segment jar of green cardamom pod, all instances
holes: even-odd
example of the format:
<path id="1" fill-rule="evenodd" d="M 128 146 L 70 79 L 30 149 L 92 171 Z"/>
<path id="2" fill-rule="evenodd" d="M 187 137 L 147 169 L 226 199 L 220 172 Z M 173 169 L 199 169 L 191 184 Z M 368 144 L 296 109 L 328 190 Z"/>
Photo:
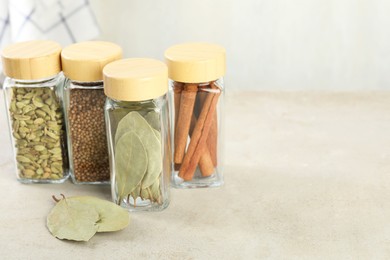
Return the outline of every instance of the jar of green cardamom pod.
<path id="1" fill-rule="evenodd" d="M 169 203 L 169 187 L 171 167 L 170 158 L 171 153 L 170 148 L 169 118 L 167 97 L 168 85 L 168 71 L 165 64 L 157 60 L 141 59 L 126 59 L 113 62 L 105 66 L 103 70 L 104 86 L 104 91 L 107 97 L 105 105 L 105 115 L 111 177 L 111 189 L 114 202 L 131 211 L 158 211 L 167 207 Z"/>
<path id="2" fill-rule="evenodd" d="M 122 48 L 114 43 L 98 41 L 89 41 L 73 44 L 64 48 L 61 53 L 62 69 L 66 78 L 64 86 L 64 99 L 65 119 L 67 130 L 67 134 L 70 175 L 73 182 L 77 184 L 108 184 L 110 180 L 110 175 L 107 144 L 103 110 L 106 98 L 103 87 L 103 75 L 102 70 L 105 65 L 122 57 Z"/>
<path id="3" fill-rule="evenodd" d="M 57 43 L 50 41 L 29 41 L 14 44 L 5 48 L 1 53 L 4 72 L 6 76 L 4 83 L 5 102 L 9 123 L 14 159 L 18 180 L 24 183 L 57 183 L 64 182 L 68 176 L 68 168 L 63 115 L 61 87 L 63 83 L 63 77 L 61 71 L 60 55 L 61 47 Z"/>

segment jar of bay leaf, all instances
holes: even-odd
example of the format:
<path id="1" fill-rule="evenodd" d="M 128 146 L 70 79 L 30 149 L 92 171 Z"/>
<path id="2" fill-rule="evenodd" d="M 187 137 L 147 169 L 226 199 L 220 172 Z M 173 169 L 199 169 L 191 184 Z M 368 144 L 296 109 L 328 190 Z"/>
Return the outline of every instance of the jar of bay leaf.
<path id="1" fill-rule="evenodd" d="M 173 121 L 172 127 L 173 153 L 173 159 L 174 169 L 172 173 L 172 182 L 174 187 L 181 188 L 215 187 L 223 184 L 223 158 L 222 153 L 223 141 L 223 98 L 224 86 L 223 77 L 225 73 L 225 49 L 219 45 L 204 43 L 187 43 L 173 46 L 166 50 L 165 57 L 169 69 L 170 87 L 170 99 L 173 109 L 171 110 Z"/>
<path id="2" fill-rule="evenodd" d="M 61 48 L 57 43 L 50 41 L 29 41 L 17 43 L 5 48 L 2 52 L 2 57 L 4 73 L 7 76 L 4 83 L 5 101 L 9 124 L 18 180 L 25 183 L 57 183 L 65 181 L 68 176 L 68 169 L 65 136 L 65 128 L 61 103 L 62 96 L 61 89 L 63 82 L 60 59 Z"/>
<path id="3" fill-rule="evenodd" d="M 171 166 L 170 161 L 170 140 L 167 98 L 166 94 L 168 89 L 167 68 L 165 64 L 159 61 L 151 59 L 127 59 L 113 62 L 105 66 L 103 71 L 104 77 L 104 88 L 107 99 L 105 106 L 105 114 L 111 174 L 111 189 L 114 202 L 132 211 L 145 210 L 154 211 L 161 210 L 167 207 L 169 203 L 169 186 Z"/>
<path id="4" fill-rule="evenodd" d="M 87 42 L 77 43 L 64 48 L 61 54 L 62 66 L 63 72 L 66 78 L 64 86 L 64 104 L 67 133 L 70 174 L 72 181 L 77 184 L 108 184 L 110 180 L 110 175 L 106 134 L 104 119 L 104 105 L 106 98 L 103 87 L 103 76 L 102 71 L 104 66 L 113 61 L 120 59 L 122 55 L 122 48 L 114 43 L 97 41 Z"/>

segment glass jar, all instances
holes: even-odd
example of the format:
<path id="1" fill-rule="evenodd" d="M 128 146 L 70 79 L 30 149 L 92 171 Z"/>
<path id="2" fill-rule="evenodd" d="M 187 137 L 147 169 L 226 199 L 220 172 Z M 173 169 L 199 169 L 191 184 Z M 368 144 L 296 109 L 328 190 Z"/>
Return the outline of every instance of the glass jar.
<path id="1" fill-rule="evenodd" d="M 67 131 L 68 151 L 70 174 L 72 181 L 77 184 L 108 184 L 110 180 L 110 175 L 107 144 L 104 117 L 104 105 L 106 97 L 104 93 L 102 69 L 105 65 L 122 57 L 122 49 L 114 43 L 97 41 L 77 43 L 64 48 L 61 54 L 62 66 L 63 72 L 66 78 L 64 86 L 64 97 L 65 119 Z"/>
<path id="2" fill-rule="evenodd" d="M 223 113 L 223 100 L 224 86 L 223 77 L 225 73 L 225 49 L 218 45 L 203 43 L 187 43 L 173 46 L 166 50 L 165 57 L 169 69 L 170 87 L 170 103 L 173 108 L 171 114 L 173 119 L 171 124 L 173 159 L 172 185 L 177 188 L 194 188 L 219 186 L 223 184 Z"/>
<path id="3" fill-rule="evenodd" d="M 13 156 L 16 167 L 17 179 L 24 183 L 57 183 L 64 182 L 68 176 L 68 167 L 65 136 L 65 127 L 63 117 L 61 85 L 63 84 L 63 77 L 61 73 L 60 54 L 61 48 L 57 43 L 50 41 L 29 41 L 14 44 L 4 49 L 2 53 L 2 59 L 6 78 L 4 83 L 5 101 L 13 150 Z"/>
<path id="4" fill-rule="evenodd" d="M 166 65 L 159 61 L 151 59 L 125 59 L 108 64 L 103 70 L 104 78 L 104 88 L 107 99 L 105 107 L 105 114 L 111 174 L 111 189 L 114 202 L 132 211 L 140 211 L 144 210 L 155 211 L 161 210 L 167 207 L 169 203 L 169 187 L 171 167 L 171 159 L 168 103 L 166 94 L 168 90 L 168 74 Z"/>

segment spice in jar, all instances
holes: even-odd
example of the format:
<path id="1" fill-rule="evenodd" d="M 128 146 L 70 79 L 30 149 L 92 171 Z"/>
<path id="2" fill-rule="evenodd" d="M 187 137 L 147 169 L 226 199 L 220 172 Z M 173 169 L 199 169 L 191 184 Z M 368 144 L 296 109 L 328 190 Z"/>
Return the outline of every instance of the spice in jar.
<path id="1" fill-rule="evenodd" d="M 73 44 L 65 48 L 62 52 L 62 61 L 63 71 L 66 77 L 64 96 L 66 116 L 66 122 L 68 133 L 68 141 L 71 177 L 74 183 L 91 183 L 96 184 L 110 182 L 110 175 L 109 162 L 104 115 L 104 103 L 106 98 L 104 94 L 102 70 L 104 66 L 110 62 L 121 58 L 122 52 L 121 48 L 117 45 L 109 42 L 92 41 Z"/>
<path id="2" fill-rule="evenodd" d="M 59 89 L 63 82 L 63 77 L 59 74 L 61 70 L 60 57 L 61 48 L 57 43 L 50 41 L 29 41 L 14 44 L 4 49 L 2 53 L 2 59 L 4 67 L 4 72 L 7 77 L 4 83 L 4 88 L 8 115 L 16 166 L 18 180 L 25 183 L 42 182 L 46 183 L 51 182 L 57 183 L 65 181 L 68 176 L 65 139 L 65 129 L 60 91 Z"/>
<path id="3" fill-rule="evenodd" d="M 221 143 L 221 124 L 222 102 L 220 102 L 223 92 L 223 76 L 225 72 L 225 51 L 223 47 L 213 44 L 201 43 L 178 44 L 166 50 L 165 57 L 168 65 L 171 90 L 170 95 L 173 105 L 174 121 L 172 130 L 173 136 L 173 159 L 174 169 L 172 173 L 173 187 L 190 188 L 219 186 L 223 184 L 222 172 Z"/>
<path id="4" fill-rule="evenodd" d="M 171 169 L 170 154 L 170 143 L 168 105 L 166 94 L 168 89 L 167 68 L 165 64 L 159 61 L 151 59 L 125 59 L 108 64 L 104 69 L 105 93 L 107 97 L 105 108 L 105 114 L 108 137 L 112 182 L 111 186 L 113 199 L 117 204 L 134 211 L 143 210 L 155 211 L 165 209 L 169 203 L 169 183 Z"/>
<path id="5" fill-rule="evenodd" d="M 105 126 L 103 112 L 105 97 L 103 89 L 97 89 L 93 91 L 82 89 L 73 89 L 70 93 L 69 120 L 70 140 L 72 140 L 73 171 L 75 180 L 82 182 L 99 182 L 108 181 L 110 177 Z"/>
<path id="6" fill-rule="evenodd" d="M 12 123 L 12 134 L 15 139 L 16 155 L 17 166 L 20 178 L 43 179 L 52 179 L 57 180 L 63 178 L 63 146 L 62 148 L 64 131 L 63 127 L 63 115 L 60 108 L 59 102 L 53 90 L 49 88 L 12 88 L 12 95 L 10 108 L 9 110 Z"/>
<path id="7" fill-rule="evenodd" d="M 214 169 L 217 165 L 217 145 L 218 133 L 216 107 L 221 92 L 219 87 L 214 81 L 206 84 L 190 84 L 175 82 L 174 87 L 174 91 L 175 95 L 181 98 L 176 97 L 176 101 L 175 105 L 178 111 L 175 129 L 174 144 L 174 161 L 176 168 L 179 172 L 179 176 L 185 180 L 192 180 L 198 165 L 202 177 L 208 177 L 214 173 Z M 191 138 L 186 151 L 188 135 Z"/>

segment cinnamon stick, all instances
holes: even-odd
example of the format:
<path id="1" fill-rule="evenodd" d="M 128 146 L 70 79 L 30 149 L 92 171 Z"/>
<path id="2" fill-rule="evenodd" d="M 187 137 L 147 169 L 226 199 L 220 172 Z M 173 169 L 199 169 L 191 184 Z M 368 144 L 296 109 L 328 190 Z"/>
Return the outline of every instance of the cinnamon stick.
<path id="1" fill-rule="evenodd" d="M 184 83 L 178 82 L 175 81 L 173 84 L 174 100 L 174 104 L 175 118 L 174 123 L 176 126 L 178 117 L 179 112 L 180 104 L 181 93 L 183 89 L 184 85 Z"/>
<path id="2" fill-rule="evenodd" d="M 218 122 L 217 111 L 216 113 L 215 111 L 214 116 L 207 140 L 207 144 L 208 148 L 214 167 L 218 166 L 217 165 L 217 161 L 218 155 L 217 156 L 218 136 Z M 199 106 L 202 107 L 207 94 L 207 90 L 206 88 L 202 88 L 198 94 L 197 99 L 198 97 Z"/>
<path id="3" fill-rule="evenodd" d="M 215 113 L 214 116 L 209 133 L 207 140 L 207 146 L 210 153 L 211 159 L 213 163 L 214 167 L 216 167 L 218 163 L 217 159 L 218 157 L 217 151 L 218 141 L 218 130 L 217 113 Z"/>
<path id="4" fill-rule="evenodd" d="M 207 177 L 213 174 L 214 170 L 214 166 L 211 158 L 210 153 L 207 146 L 204 146 L 202 153 L 201 151 L 201 156 L 199 160 L 199 168 L 203 177 Z M 190 133 L 190 137 L 192 137 L 193 131 L 196 125 L 197 121 L 195 114 L 194 112 L 191 119 Z"/>
<path id="5" fill-rule="evenodd" d="M 205 146 L 207 145 L 206 141 L 209 133 L 216 108 L 216 104 L 221 93 L 218 87 L 211 83 L 211 88 L 215 89 L 216 93 L 211 92 L 207 94 L 207 96 L 205 100 L 195 127 L 186 153 L 179 171 L 179 176 L 185 180 L 191 180 L 193 176 Z"/>
<path id="6" fill-rule="evenodd" d="M 197 90 L 198 89 L 196 84 L 185 84 L 181 93 L 180 102 L 180 107 L 178 112 L 178 116 L 175 129 L 175 138 L 174 143 L 175 141 L 174 154 L 174 164 L 181 164 L 185 153 L 191 120 L 192 115 L 196 98 Z"/>
<path id="7" fill-rule="evenodd" d="M 174 99 L 174 125 L 176 126 L 179 115 L 180 101 L 181 97 L 181 93 L 183 89 L 184 85 L 184 83 L 174 81 L 173 85 Z M 174 170 L 177 171 L 180 169 L 180 164 L 176 164 L 175 162 L 174 166 Z M 176 135 L 176 130 L 175 132 L 175 137 Z"/>
<path id="8" fill-rule="evenodd" d="M 201 152 L 202 155 L 199 160 L 199 168 L 203 177 L 207 177 L 212 175 L 214 172 L 214 168 L 215 170 L 213 163 L 211 159 L 210 153 L 206 146 L 204 146 L 204 152 Z"/>

